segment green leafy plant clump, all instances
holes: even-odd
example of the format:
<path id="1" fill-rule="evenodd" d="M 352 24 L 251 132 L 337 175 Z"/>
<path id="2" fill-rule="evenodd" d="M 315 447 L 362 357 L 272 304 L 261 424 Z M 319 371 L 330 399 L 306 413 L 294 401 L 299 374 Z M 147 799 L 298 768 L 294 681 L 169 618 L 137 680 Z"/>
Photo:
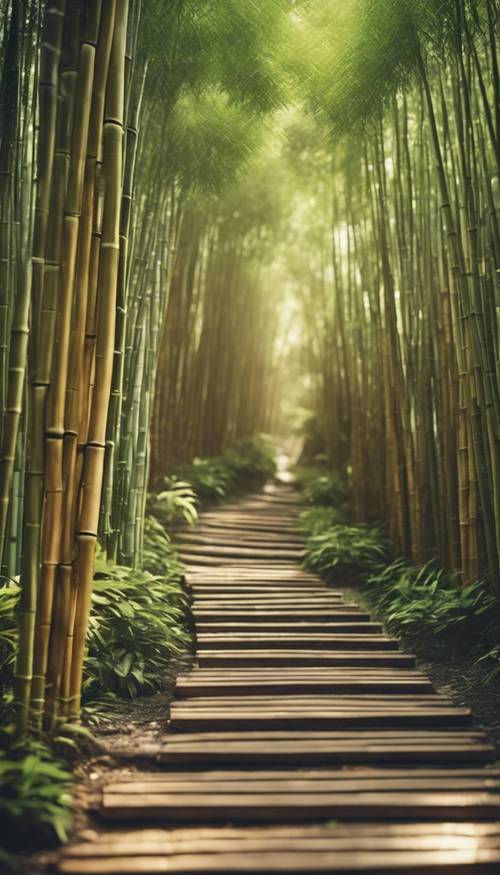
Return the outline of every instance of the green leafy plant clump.
<path id="1" fill-rule="evenodd" d="M 307 503 L 317 506 L 330 506 L 335 507 L 338 513 L 347 517 L 350 499 L 350 486 L 347 474 L 343 472 L 331 471 L 320 466 L 313 466 L 309 467 L 298 467 L 295 472 L 296 480 Z"/>
<path id="2" fill-rule="evenodd" d="M 33 849 L 39 845 L 66 840 L 72 819 L 72 803 L 71 790 L 73 779 L 64 762 L 60 760 L 42 743 L 31 740 L 11 746 L 8 750 L 0 753 L 0 817 L 4 847 L 16 849 L 26 845 Z"/>
<path id="3" fill-rule="evenodd" d="M 198 518 L 197 506 L 198 502 L 197 496 L 192 484 L 179 479 L 175 475 L 164 479 L 165 488 L 157 494 L 151 493 L 148 498 L 148 510 L 165 525 L 181 520 L 191 525 L 195 524 Z"/>
<path id="4" fill-rule="evenodd" d="M 309 570 L 319 574 L 328 580 L 339 579 L 343 576 L 348 578 L 365 576 L 379 570 L 387 561 L 389 553 L 389 545 L 376 527 L 335 525 L 321 533 L 313 535 L 307 540 L 305 566 Z"/>
<path id="5" fill-rule="evenodd" d="M 231 444 L 218 456 L 207 458 L 195 458 L 192 462 L 177 466 L 166 482 L 167 491 L 172 488 L 172 484 L 182 482 L 184 487 L 189 486 L 202 504 L 215 503 L 230 497 L 261 486 L 276 473 L 275 453 L 271 441 L 264 436 L 258 435 L 251 438 L 242 439 Z M 160 492 L 152 509 L 154 514 L 158 505 L 161 514 L 162 493 Z M 177 516 L 186 518 L 186 514 L 181 511 Z"/>
<path id="6" fill-rule="evenodd" d="M 20 587 L 16 581 L 8 581 L 0 587 L 0 698 L 4 699 L 7 691 L 12 684 L 12 676 L 16 650 L 17 632 L 14 616 L 19 597 Z"/>
<path id="7" fill-rule="evenodd" d="M 300 513 L 299 518 L 299 522 L 300 526 L 307 535 L 317 535 L 323 533 L 333 526 L 340 525 L 345 523 L 345 516 L 343 511 L 335 507 L 319 505 L 310 508 Z"/>
<path id="8" fill-rule="evenodd" d="M 108 564 L 98 556 L 88 637 L 88 655 L 85 663 L 84 698 L 89 701 L 110 693 L 123 698 L 132 698 L 161 688 L 170 675 L 173 668 L 191 649 L 189 597 L 182 587 L 182 568 L 173 555 L 168 539 L 156 521 L 147 520 L 144 555 L 146 565 L 155 570 L 163 566 L 161 573 Z"/>
<path id="9" fill-rule="evenodd" d="M 384 619 L 388 629 L 395 634 L 403 634 L 428 639 L 438 636 L 452 638 L 455 646 L 468 648 L 475 642 L 483 648 L 498 642 L 500 633 L 500 604 L 481 579 L 467 586 L 462 586 L 457 576 L 437 567 L 432 562 L 418 568 L 400 559 L 368 578 L 363 588 L 363 597 Z"/>

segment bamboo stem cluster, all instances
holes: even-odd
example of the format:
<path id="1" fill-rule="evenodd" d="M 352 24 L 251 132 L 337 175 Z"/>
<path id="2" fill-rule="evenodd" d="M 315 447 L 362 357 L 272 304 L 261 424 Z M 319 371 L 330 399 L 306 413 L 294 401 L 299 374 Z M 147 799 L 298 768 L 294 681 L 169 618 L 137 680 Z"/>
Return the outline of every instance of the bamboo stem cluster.
<path id="1" fill-rule="evenodd" d="M 171 466 L 199 455 L 216 455 L 227 442 L 262 431 L 272 430 L 276 408 L 277 375 L 276 340 L 280 324 L 274 300 L 262 280 L 261 265 L 265 251 L 259 226 L 242 228 L 235 217 L 200 212 L 196 205 L 186 208 L 172 270 L 171 286 L 159 359 L 152 427 L 152 457 L 151 480 L 158 483 Z"/>
<path id="2" fill-rule="evenodd" d="M 38 137 L 36 145 L 36 197 L 34 205 L 32 257 L 27 285 L 18 297 L 18 307 L 23 313 L 23 332 L 17 329 L 28 351 L 26 478 L 19 620 L 20 632 L 15 678 L 15 694 L 21 728 L 27 725 L 31 714 L 36 724 L 52 727 L 56 720 L 78 719 L 84 648 L 90 605 L 106 443 L 106 427 L 112 377 L 120 246 L 119 233 L 123 183 L 127 31 L 137 26 L 138 9 L 124 0 L 81 2 L 77 0 L 55 0 L 44 8 L 38 79 Z M 26 325 L 30 307 L 31 327 L 28 345 Z"/>
<path id="3" fill-rule="evenodd" d="M 419 55 L 416 81 L 411 92 L 397 95 L 365 136 L 362 148 L 343 154 L 338 149 L 333 179 L 331 257 L 326 236 L 323 242 L 322 284 L 328 262 L 333 280 L 334 298 L 324 297 L 315 278 L 306 302 L 309 333 L 314 354 L 318 408 L 321 412 L 329 454 L 333 462 L 351 464 L 356 521 L 385 520 L 398 550 L 420 564 L 437 555 L 442 564 L 460 571 L 465 583 L 489 571 L 497 585 L 500 550 L 500 478 L 498 350 L 499 248 L 498 93 L 497 22 L 490 3 L 488 26 L 471 35 L 461 4 L 457 4 L 456 49 L 440 67 Z"/>

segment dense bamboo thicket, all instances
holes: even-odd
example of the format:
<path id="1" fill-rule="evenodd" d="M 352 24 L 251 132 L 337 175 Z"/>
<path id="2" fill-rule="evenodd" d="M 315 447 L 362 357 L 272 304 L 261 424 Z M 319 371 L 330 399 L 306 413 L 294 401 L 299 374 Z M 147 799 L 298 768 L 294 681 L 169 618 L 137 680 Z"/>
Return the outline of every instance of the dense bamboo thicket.
<path id="1" fill-rule="evenodd" d="M 109 559 L 132 565 L 140 559 L 149 469 L 149 438 L 159 347 L 173 340 L 163 322 L 184 305 L 183 289 L 189 289 L 193 272 L 180 253 L 199 242 L 198 313 L 194 317 L 205 353 L 218 317 L 226 340 L 235 328 L 234 320 L 266 320 L 253 269 L 238 263 L 250 245 L 243 231 L 226 242 L 214 243 L 215 214 L 202 215 L 203 233 L 188 240 L 191 205 L 198 190 L 212 199 L 238 172 L 257 146 L 259 118 L 280 101 L 278 79 L 265 53 L 280 23 L 282 3 L 271 4 L 269 22 L 264 30 L 258 7 L 240 11 L 237 2 L 222 10 L 191 0 L 170 4 L 132 0 L 58 0 L 41 4 L 11 0 L 1 4 L 0 277 L 0 399 L 2 460 L 0 482 L 0 553 L 4 575 L 20 578 L 19 637 L 15 676 L 15 699 L 20 729 L 78 720 L 85 646 L 98 536 Z M 265 418 L 259 393 L 246 374 L 254 353 L 265 369 L 274 336 L 267 322 L 255 349 L 250 331 L 239 347 L 241 365 L 220 404 L 209 445 L 218 448 L 229 436 L 253 433 Z M 224 324 L 229 292 L 215 282 L 215 260 L 226 265 L 224 284 L 236 270 L 247 279 L 237 289 L 242 303 Z M 195 371 L 210 375 L 212 398 L 232 351 L 228 347 L 225 360 L 205 370 L 199 353 Z M 238 381 L 244 381 L 251 405 L 237 411 Z M 169 442 L 161 444 L 162 465 L 173 464 L 177 457 Z M 237 36 L 245 34 L 245 53 L 234 53 Z M 189 335 L 176 338 L 188 358 Z"/>
<path id="2" fill-rule="evenodd" d="M 461 1 L 433 8 L 433 4 L 384 4 L 385 9 L 371 9 L 347 34 L 348 41 L 331 73 L 332 83 L 344 63 L 363 102 L 361 108 L 336 82 L 323 106 L 337 128 L 356 127 L 358 142 L 348 137 L 333 153 L 332 176 L 327 186 L 331 227 L 322 236 L 304 304 L 317 382 L 317 403 L 329 457 L 335 465 L 351 464 L 356 521 L 387 521 L 389 533 L 398 550 L 420 564 L 437 556 L 441 564 L 460 571 L 467 582 L 488 571 L 496 578 L 499 562 L 500 487 L 498 349 L 499 208 L 499 126 L 498 8 L 490 1 L 469 4 Z M 388 71 L 394 80 L 384 103 L 366 104 L 387 82 Z M 369 112 L 369 123 L 362 129 L 358 122 Z"/>
<path id="3" fill-rule="evenodd" d="M 434 555 L 469 581 L 498 568 L 500 503 L 497 309 L 500 262 L 499 202 L 500 82 L 498 51 L 499 14 L 495 0 L 229 0 L 43 0 L 0 0 L 0 556 L 2 577 L 20 581 L 15 697 L 19 730 L 77 720 L 97 543 L 108 560 L 134 567 L 141 559 L 147 493 L 179 462 L 220 451 L 229 442 L 282 424 L 283 394 L 318 412 L 323 443 L 332 465 L 352 471 L 355 519 L 385 521 L 398 551 L 421 563 Z"/>
<path id="4" fill-rule="evenodd" d="M 276 236 L 276 210 L 265 191 L 253 181 L 248 197 L 240 188 L 210 213 L 194 204 L 186 210 L 172 271 L 171 288 L 160 352 L 152 433 L 152 482 L 159 480 L 171 464 L 186 461 L 198 455 L 215 455 L 229 442 L 250 435 L 256 430 L 271 432 L 276 420 L 277 365 L 274 359 L 277 335 L 281 327 L 280 313 L 263 275 L 263 262 L 272 255 Z"/>

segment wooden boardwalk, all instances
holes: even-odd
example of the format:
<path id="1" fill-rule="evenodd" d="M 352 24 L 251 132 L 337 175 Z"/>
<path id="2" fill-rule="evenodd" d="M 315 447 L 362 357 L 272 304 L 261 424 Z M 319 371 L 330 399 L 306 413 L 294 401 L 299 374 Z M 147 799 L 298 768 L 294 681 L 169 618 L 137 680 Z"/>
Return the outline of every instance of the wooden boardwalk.
<path id="1" fill-rule="evenodd" d="M 153 753 L 160 771 L 140 772 L 103 788 L 100 815 L 104 827 L 88 841 L 71 845 L 60 858 L 59 871 L 73 875 L 149 875 L 156 873 L 355 873 L 421 873 L 500 873 L 500 769 L 494 768 L 495 751 L 484 736 L 472 727 L 469 713 L 435 691 L 427 677 L 367 613 L 300 567 L 304 547 L 296 528 L 298 497 L 284 485 L 203 515 L 197 530 L 179 534 L 180 550 L 189 570 L 197 635 L 198 665 L 178 680 L 168 736 Z"/>

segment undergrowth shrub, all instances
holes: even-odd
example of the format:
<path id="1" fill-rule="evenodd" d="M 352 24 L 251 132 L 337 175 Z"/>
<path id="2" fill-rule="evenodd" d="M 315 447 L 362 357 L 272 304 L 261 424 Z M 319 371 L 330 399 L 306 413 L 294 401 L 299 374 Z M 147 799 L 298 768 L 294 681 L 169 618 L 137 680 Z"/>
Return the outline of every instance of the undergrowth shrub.
<path id="1" fill-rule="evenodd" d="M 166 479 L 167 491 L 172 480 L 189 484 L 196 496 L 202 504 L 213 503 L 263 485 L 276 472 L 275 452 L 272 444 L 265 436 L 259 435 L 252 438 L 243 439 L 235 442 L 226 448 L 219 456 L 207 458 L 196 458 L 191 462 L 177 466 L 170 477 Z M 153 512 L 156 512 L 153 504 Z"/>
<path id="2" fill-rule="evenodd" d="M 19 585 L 14 581 L 8 580 L 0 588 L 0 698 L 4 700 L 8 690 L 12 686 L 17 634 L 15 619 L 15 613 L 20 591 Z"/>
<path id="3" fill-rule="evenodd" d="M 171 554 L 168 540 L 155 522 L 148 521 L 144 553 L 146 565 L 151 569 L 162 567 L 161 573 L 108 564 L 100 553 L 97 560 L 88 637 L 88 651 L 85 665 L 83 693 L 86 700 L 98 698 L 104 693 L 130 698 L 161 688 L 175 666 L 191 649 L 191 634 L 189 628 L 189 598 L 181 585 L 181 566 Z M 152 536 L 166 555 L 152 548 Z"/>
<path id="4" fill-rule="evenodd" d="M 71 789 L 73 778 L 63 761 L 59 759 L 44 745 L 38 741 L 31 740 L 12 746 L 0 753 L 0 820 L 3 844 L 7 848 L 28 847 L 32 849 L 40 845 L 66 840 L 72 817 L 72 804 Z"/>
<path id="5" fill-rule="evenodd" d="M 302 530 L 308 535 L 316 535 L 324 532 L 335 525 L 339 525 L 344 523 L 344 513 L 336 507 L 324 506 L 319 505 L 308 509 L 299 513 L 299 524 Z"/>
<path id="6" fill-rule="evenodd" d="M 342 577 L 365 576 L 379 570 L 387 560 L 389 553 L 389 544 L 382 536 L 378 528 L 366 526 L 356 526 L 336 525 L 320 533 L 310 536 L 306 543 L 305 567 L 309 570 L 317 573 L 329 580 L 338 580 Z"/>
<path id="7" fill-rule="evenodd" d="M 416 636 L 422 641 L 437 637 L 448 640 L 458 649 L 468 649 L 472 646 L 487 648 L 500 641 L 500 604 L 495 596 L 487 588 L 483 579 L 463 587 L 456 576 L 430 563 L 420 567 L 413 566 L 402 560 L 397 560 L 382 570 L 370 576 L 363 588 L 363 595 L 368 603 L 384 618 L 388 630 L 394 634 Z"/>
<path id="8" fill-rule="evenodd" d="M 347 473 L 335 471 L 331 471 L 319 466 L 299 467 L 295 470 L 296 481 L 307 503 L 314 505 L 335 507 L 343 522 L 348 522 L 351 491 Z"/>
<path id="9" fill-rule="evenodd" d="M 198 500 L 195 491 L 190 483 L 180 480 L 175 476 L 164 478 L 165 488 L 157 494 L 153 493 L 148 496 L 148 514 L 153 515 L 166 526 L 177 521 L 183 521 L 193 526 L 198 518 L 197 506 Z"/>

